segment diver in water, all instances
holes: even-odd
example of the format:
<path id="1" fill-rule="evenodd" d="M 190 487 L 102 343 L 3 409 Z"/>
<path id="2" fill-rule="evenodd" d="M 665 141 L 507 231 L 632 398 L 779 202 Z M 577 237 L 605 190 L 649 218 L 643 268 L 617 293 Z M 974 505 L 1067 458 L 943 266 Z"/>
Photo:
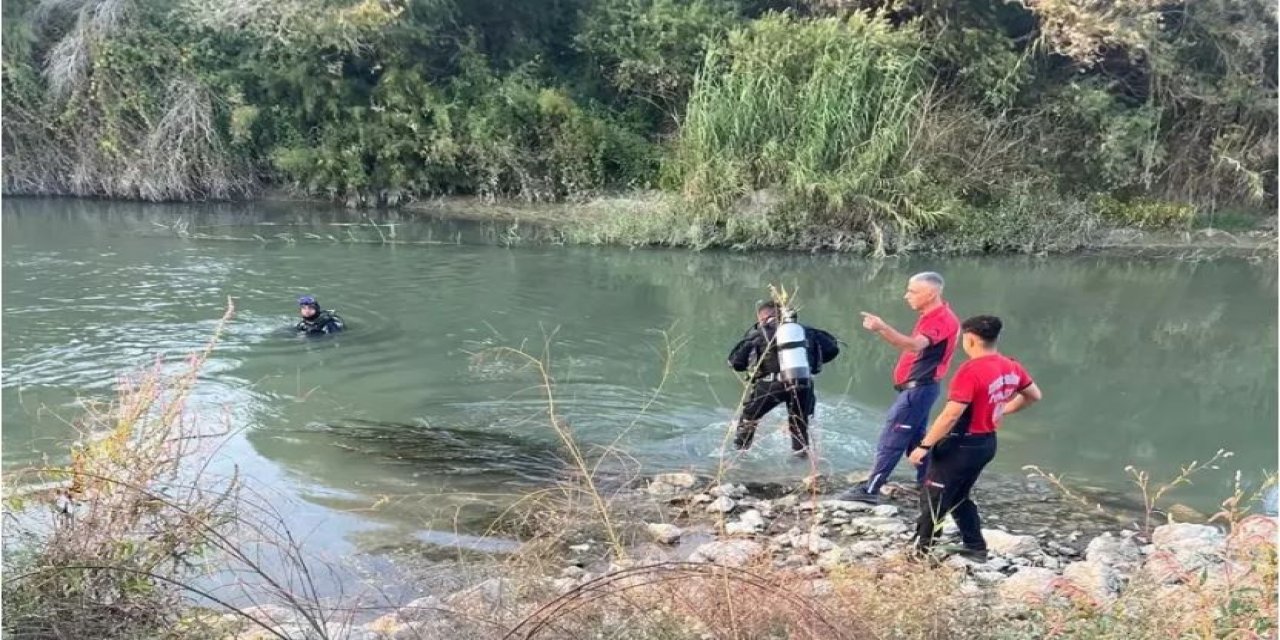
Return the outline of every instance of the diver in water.
<path id="1" fill-rule="evenodd" d="M 295 327 L 295 331 L 309 335 L 320 335 L 337 333 L 344 329 L 344 323 L 334 310 L 322 310 L 315 297 L 307 294 L 298 298 L 300 320 Z"/>
<path id="2" fill-rule="evenodd" d="M 732 370 L 747 373 L 749 387 L 734 423 L 735 430 L 734 447 L 741 450 L 750 448 L 759 422 L 768 413 L 779 405 L 786 405 L 789 416 L 788 422 L 792 451 L 797 455 L 806 456 L 809 448 L 809 426 L 816 404 L 812 377 L 820 372 L 822 365 L 829 362 L 839 354 L 836 338 L 826 331 L 798 323 L 794 311 L 769 300 L 757 304 L 757 322 L 733 348 L 727 358 Z"/>

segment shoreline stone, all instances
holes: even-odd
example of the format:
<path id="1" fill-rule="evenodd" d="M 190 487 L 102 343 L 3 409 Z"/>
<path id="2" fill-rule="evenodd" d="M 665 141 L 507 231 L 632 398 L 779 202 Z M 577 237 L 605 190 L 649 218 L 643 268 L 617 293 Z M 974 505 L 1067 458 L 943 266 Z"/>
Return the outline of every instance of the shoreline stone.
<path id="1" fill-rule="evenodd" d="M 565 559 L 576 561 L 532 590 L 542 595 L 516 591 L 530 584 L 505 577 L 493 578 L 445 596 L 421 598 L 358 629 L 343 638 L 397 638 L 421 631 L 424 638 L 450 637 L 446 634 L 461 631 L 451 622 L 459 616 L 524 611 L 531 598 L 566 593 L 606 574 L 626 568 L 686 560 L 732 567 L 772 566 L 798 581 L 795 588 L 820 594 L 836 587 L 827 577 L 849 568 L 864 568 L 891 580 L 901 578 L 899 562 L 906 558 L 915 514 L 910 505 L 870 505 L 820 496 L 815 497 L 726 483 L 697 493 L 699 480 L 691 474 L 660 474 L 631 490 L 637 501 L 663 511 L 632 520 L 642 539 L 627 552 L 632 561 L 613 560 L 601 544 L 588 544 Z M 958 585 L 960 597 L 978 598 L 1016 616 L 1026 605 L 1060 598 L 1086 606 L 1110 607 L 1137 580 L 1152 581 L 1171 598 L 1187 598 L 1197 585 L 1189 577 L 1205 575 L 1207 586 L 1217 589 L 1228 576 L 1242 574 L 1241 561 L 1261 545 L 1276 543 L 1277 519 L 1251 515 L 1230 535 L 1210 525 L 1178 523 L 1154 528 L 1148 546 L 1135 532 L 1091 529 L 1077 513 L 1039 526 L 994 524 L 983 530 L 991 554 L 984 563 L 953 556 L 943 562 L 951 571 L 964 572 Z M 281 610 L 263 612 L 280 614 L 280 626 L 296 622 Z M 940 544 L 956 540 L 944 529 Z M 663 489 L 660 497 L 652 492 L 655 484 Z M 1062 507 L 1047 501 L 1046 509 Z M 672 493 L 667 487 L 684 487 Z"/>

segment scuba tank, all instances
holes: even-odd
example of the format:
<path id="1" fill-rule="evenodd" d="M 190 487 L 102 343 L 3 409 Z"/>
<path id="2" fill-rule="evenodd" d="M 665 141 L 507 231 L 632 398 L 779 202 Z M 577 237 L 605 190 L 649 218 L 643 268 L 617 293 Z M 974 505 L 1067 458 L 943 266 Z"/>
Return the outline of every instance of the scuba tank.
<path id="1" fill-rule="evenodd" d="M 795 382 L 809 379 L 811 375 L 808 354 L 806 347 L 807 341 L 804 327 L 797 322 L 795 312 L 788 308 L 783 311 L 782 319 L 775 333 L 776 347 L 779 360 L 779 370 L 784 381 Z"/>

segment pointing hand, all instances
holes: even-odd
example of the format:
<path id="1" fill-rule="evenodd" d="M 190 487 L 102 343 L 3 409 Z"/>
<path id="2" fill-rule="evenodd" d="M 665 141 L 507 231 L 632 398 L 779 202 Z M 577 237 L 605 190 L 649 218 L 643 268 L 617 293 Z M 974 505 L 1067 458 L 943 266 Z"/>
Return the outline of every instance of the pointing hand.
<path id="1" fill-rule="evenodd" d="M 862 324 L 865 329 L 873 332 L 877 332 L 887 327 L 887 324 L 879 317 L 870 313 L 862 312 L 863 319 Z"/>

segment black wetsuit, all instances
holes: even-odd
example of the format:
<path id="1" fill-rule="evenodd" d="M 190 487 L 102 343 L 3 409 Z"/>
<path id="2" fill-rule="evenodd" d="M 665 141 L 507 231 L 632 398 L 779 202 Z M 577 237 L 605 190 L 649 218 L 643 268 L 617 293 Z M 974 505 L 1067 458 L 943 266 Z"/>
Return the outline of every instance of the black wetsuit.
<path id="1" fill-rule="evenodd" d="M 792 382 L 782 380 L 774 337 L 776 325 L 753 326 L 731 350 L 728 360 L 734 371 L 750 372 L 749 388 L 738 414 L 734 443 L 736 448 L 745 449 L 750 447 L 759 420 L 780 404 L 786 404 L 792 451 L 804 451 L 809 445 L 809 423 L 814 412 L 816 401 L 812 378 Z M 839 353 L 836 338 L 824 331 L 803 325 L 806 337 L 806 349 L 812 376 L 820 372 L 822 364 L 831 360 Z"/>

